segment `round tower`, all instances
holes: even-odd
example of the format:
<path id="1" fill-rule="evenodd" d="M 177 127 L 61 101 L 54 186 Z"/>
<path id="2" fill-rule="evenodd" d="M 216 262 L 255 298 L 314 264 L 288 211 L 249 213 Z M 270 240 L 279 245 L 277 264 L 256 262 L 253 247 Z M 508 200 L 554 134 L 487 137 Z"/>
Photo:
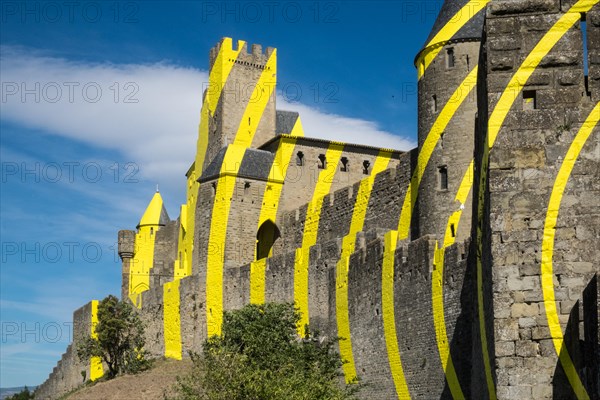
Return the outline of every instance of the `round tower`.
<path id="1" fill-rule="evenodd" d="M 419 169 L 424 168 L 412 225 L 412 239 L 428 234 L 436 235 L 441 242 L 447 232 L 457 240 L 468 238 L 470 232 L 471 212 L 471 195 L 462 203 L 456 200 L 457 193 L 473 157 L 477 111 L 477 70 L 485 9 L 466 0 L 446 0 L 424 46 L 414 59 L 418 74 L 418 125 Z M 460 223 L 449 221 L 449 217 L 458 210 L 462 210 Z"/>

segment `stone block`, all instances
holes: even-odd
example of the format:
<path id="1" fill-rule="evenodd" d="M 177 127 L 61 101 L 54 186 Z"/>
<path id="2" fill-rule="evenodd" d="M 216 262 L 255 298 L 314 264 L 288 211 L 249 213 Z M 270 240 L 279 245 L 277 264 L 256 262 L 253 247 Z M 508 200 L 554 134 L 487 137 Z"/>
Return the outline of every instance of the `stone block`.
<path id="1" fill-rule="evenodd" d="M 514 356 L 515 354 L 515 342 L 511 341 L 502 341 L 496 343 L 496 357 L 507 357 Z"/>
<path id="2" fill-rule="evenodd" d="M 536 322 L 535 318 L 527 317 L 522 317 L 518 319 L 519 323 L 519 327 L 522 328 L 532 328 L 537 326 L 537 322 Z"/>
<path id="3" fill-rule="evenodd" d="M 558 11 L 559 7 L 559 2 L 556 0 L 499 0 L 489 3 L 488 10 L 489 14 L 494 16 L 497 15 L 518 14 L 538 12 Z"/>
<path id="4" fill-rule="evenodd" d="M 518 321 L 513 319 L 495 319 L 495 326 L 496 336 L 498 341 L 515 341 L 519 339 L 519 330 Z"/>
<path id="5" fill-rule="evenodd" d="M 530 303 L 532 304 L 524 303 L 516 303 L 511 306 L 511 315 L 513 318 L 530 317 L 539 315 L 539 308 L 538 303 Z"/>
<path id="6" fill-rule="evenodd" d="M 539 347 L 538 343 L 527 340 L 518 340 L 515 345 L 516 355 L 523 357 L 533 357 L 537 356 L 539 351 L 538 347 Z"/>

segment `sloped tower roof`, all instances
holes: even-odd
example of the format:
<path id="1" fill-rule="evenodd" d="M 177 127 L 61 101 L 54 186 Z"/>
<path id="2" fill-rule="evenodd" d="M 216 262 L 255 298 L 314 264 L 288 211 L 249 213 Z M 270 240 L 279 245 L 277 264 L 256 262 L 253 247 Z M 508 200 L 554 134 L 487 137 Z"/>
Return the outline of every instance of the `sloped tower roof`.
<path id="1" fill-rule="evenodd" d="M 481 5 L 486 4 L 482 1 L 474 3 L 469 0 L 445 0 L 441 8 L 438 16 L 425 43 L 415 58 L 415 63 L 423 51 L 430 47 L 444 43 L 448 43 L 466 41 L 480 41 L 483 33 L 483 26 L 485 18 L 485 8 L 479 9 Z M 448 40 L 443 40 L 438 34 L 445 28 L 448 32 L 458 29 Z M 460 19 L 468 19 L 468 21 L 461 26 Z"/>
<path id="2" fill-rule="evenodd" d="M 145 226 L 164 226 L 170 219 L 164 206 L 162 197 L 158 191 L 154 195 L 144 213 L 137 227 L 138 228 Z"/>

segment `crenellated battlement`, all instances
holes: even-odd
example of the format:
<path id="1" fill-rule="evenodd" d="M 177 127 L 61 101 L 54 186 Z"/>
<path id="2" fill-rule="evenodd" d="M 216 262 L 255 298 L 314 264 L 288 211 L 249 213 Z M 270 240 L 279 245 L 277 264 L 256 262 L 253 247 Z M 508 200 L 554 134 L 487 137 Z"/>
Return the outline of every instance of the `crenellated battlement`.
<path id="1" fill-rule="evenodd" d="M 261 44 L 249 44 L 242 40 L 237 40 L 235 46 L 232 38 L 224 37 L 212 48 L 210 49 L 209 56 L 209 69 L 212 69 L 219 53 L 226 54 L 237 54 L 236 58 L 231 57 L 227 58 L 227 62 L 260 69 L 264 69 L 269 58 L 276 50 L 274 47 L 267 47 L 264 52 Z"/>

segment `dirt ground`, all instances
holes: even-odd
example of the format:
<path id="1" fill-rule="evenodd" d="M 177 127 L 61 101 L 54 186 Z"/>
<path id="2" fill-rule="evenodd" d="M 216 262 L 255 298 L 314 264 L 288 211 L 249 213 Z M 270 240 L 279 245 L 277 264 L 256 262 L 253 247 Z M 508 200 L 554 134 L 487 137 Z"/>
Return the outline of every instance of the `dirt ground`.
<path id="1" fill-rule="evenodd" d="M 92 386 L 85 387 L 69 395 L 65 400 L 163 400 L 165 393 L 169 395 L 178 375 L 183 375 L 187 373 L 191 366 L 191 362 L 188 358 L 182 361 L 168 360 L 157 360 L 151 370 L 135 375 L 129 375 L 121 376 L 109 381 L 104 382 L 100 382 Z"/>

